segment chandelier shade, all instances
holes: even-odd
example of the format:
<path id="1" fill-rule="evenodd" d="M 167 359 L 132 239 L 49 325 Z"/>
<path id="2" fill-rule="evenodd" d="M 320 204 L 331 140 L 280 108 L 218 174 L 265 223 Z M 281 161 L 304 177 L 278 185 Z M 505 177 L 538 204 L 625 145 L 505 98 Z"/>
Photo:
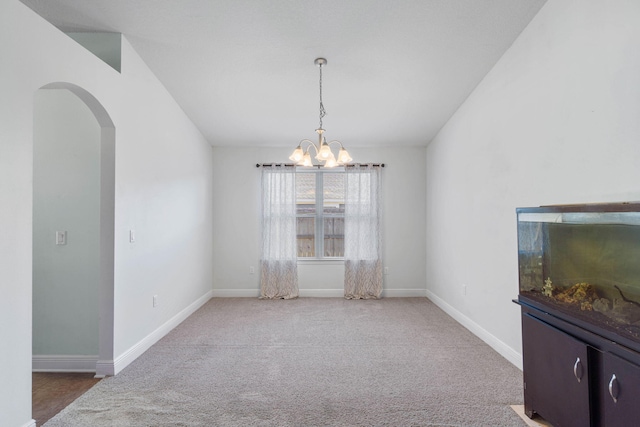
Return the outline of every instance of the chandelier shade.
<path id="1" fill-rule="evenodd" d="M 331 168 L 345 165 L 353 160 L 341 142 L 336 140 L 327 142 L 324 136 L 323 122 L 323 118 L 326 114 L 323 104 L 322 95 L 322 67 L 327 64 L 326 58 L 318 58 L 313 62 L 320 68 L 319 89 L 319 127 L 316 131 L 318 135 L 318 140 L 317 144 L 308 139 L 302 139 L 289 158 L 299 166 L 314 166 L 309 151 L 312 147 L 315 152 L 315 159 L 322 164 L 326 168 Z M 330 146 L 338 144 L 340 147 L 337 158 L 333 153 Z"/>

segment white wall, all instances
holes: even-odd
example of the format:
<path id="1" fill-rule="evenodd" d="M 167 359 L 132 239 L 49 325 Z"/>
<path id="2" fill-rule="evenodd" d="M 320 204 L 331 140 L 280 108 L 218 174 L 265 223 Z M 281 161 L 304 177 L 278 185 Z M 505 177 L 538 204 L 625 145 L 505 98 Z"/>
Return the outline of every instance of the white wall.
<path id="1" fill-rule="evenodd" d="M 0 70 L 0 219 L 4 238 L 0 240 L 0 361 L 3 374 L 0 384 L 0 426 L 31 426 L 32 267 L 32 183 L 34 96 L 39 88 L 52 82 L 70 82 L 87 90 L 105 107 L 115 126 L 116 143 L 115 222 L 115 265 L 113 363 L 125 364 L 162 332 L 163 328 L 210 294 L 212 279 L 212 171 L 211 148 L 123 37 L 122 46 L 122 74 L 116 71 L 40 18 L 17 0 L 0 1 L 0 55 L 4 65 Z M 128 242 L 130 228 L 136 229 L 137 240 L 133 245 Z M 152 308 L 152 295 L 159 295 L 159 307 Z"/>
<path id="2" fill-rule="evenodd" d="M 118 109 L 123 114 L 116 123 L 116 164 L 115 275 L 117 304 L 115 323 L 115 355 L 122 355 L 138 344 L 140 338 L 146 336 L 190 304 L 210 291 L 212 286 L 212 170 L 211 147 L 124 38 L 122 49 L 122 78 L 118 86 L 120 97 Z M 135 243 L 129 243 L 129 230 L 135 230 Z M 153 295 L 158 295 L 158 306 L 153 308 Z"/>
<path id="3" fill-rule="evenodd" d="M 511 302 L 518 292 L 515 208 L 519 206 L 635 200 L 640 200 L 640 94 L 640 1 L 550 0 L 427 148 L 427 284 L 429 296 L 490 343 L 518 366 L 521 362 L 521 342 L 519 308 Z M 467 285 L 466 297 L 461 292 L 463 283 Z"/>
<path id="4" fill-rule="evenodd" d="M 255 167 L 257 163 L 289 162 L 288 157 L 295 146 L 295 142 L 290 148 L 247 148 L 215 147 L 213 152 L 214 166 L 214 196 L 217 207 L 214 214 L 214 296 L 257 296 L 259 291 L 260 227 L 260 169 Z M 374 162 L 387 164 L 382 173 L 383 185 L 383 261 L 390 273 L 384 276 L 383 296 L 424 296 L 426 279 L 425 258 L 425 188 L 426 176 L 424 147 L 374 147 L 370 148 L 348 147 L 352 157 L 361 163 Z M 299 284 L 301 296 L 343 296 L 344 269 L 342 263 L 333 261 L 321 262 L 305 261 L 299 263 Z M 251 266 L 255 267 L 255 275 L 248 274 Z"/>
<path id="5" fill-rule="evenodd" d="M 66 89 L 54 90 L 42 89 L 35 94 L 34 120 L 33 237 L 33 355 L 77 355 L 92 356 L 97 361 L 98 349 L 98 323 L 100 267 L 100 127 L 92 112 L 76 95 Z M 66 231 L 66 245 L 56 245 L 56 231 Z"/>

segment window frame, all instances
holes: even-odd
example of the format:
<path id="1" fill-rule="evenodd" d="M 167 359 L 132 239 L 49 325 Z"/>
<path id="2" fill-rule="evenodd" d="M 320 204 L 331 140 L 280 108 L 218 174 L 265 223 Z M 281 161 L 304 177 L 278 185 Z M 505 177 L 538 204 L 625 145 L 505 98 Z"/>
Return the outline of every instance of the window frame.
<path id="1" fill-rule="evenodd" d="M 315 214 L 298 214 L 296 211 L 296 222 L 298 218 L 314 218 L 314 246 L 315 256 L 311 257 L 303 257 L 297 256 L 297 262 L 309 262 L 313 263 L 320 262 L 330 262 L 343 261 L 345 256 L 334 257 L 324 256 L 325 242 L 325 231 L 324 222 L 325 218 L 341 218 L 344 220 L 344 212 L 341 214 L 326 214 L 324 211 L 324 175 L 330 173 L 336 173 L 345 174 L 345 167 L 338 167 L 324 170 L 318 167 L 310 168 L 304 168 L 300 167 L 296 169 L 296 175 L 301 174 L 314 174 L 315 178 Z M 298 233 L 296 229 L 296 237 Z"/>

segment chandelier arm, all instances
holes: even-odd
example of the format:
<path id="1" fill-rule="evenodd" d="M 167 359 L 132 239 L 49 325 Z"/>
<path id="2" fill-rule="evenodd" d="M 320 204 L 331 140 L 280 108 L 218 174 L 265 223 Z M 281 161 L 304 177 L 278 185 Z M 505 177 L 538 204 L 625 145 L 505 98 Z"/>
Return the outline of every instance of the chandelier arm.
<path id="1" fill-rule="evenodd" d="M 307 142 L 307 146 L 304 148 L 304 152 L 307 153 L 309 152 L 309 148 L 313 147 L 315 151 L 316 154 L 316 156 L 319 151 L 319 147 L 312 141 L 308 139 L 304 139 L 300 141 L 299 146 L 301 147 L 303 143 Z"/>
<path id="2" fill-rule="evenodd" d="M 344 146 L 340 141 L 336 140 L 333 140 L 326 143 L 329 145 L 336 143 L 339 144 L 341 148 L 344 148 Z"/>

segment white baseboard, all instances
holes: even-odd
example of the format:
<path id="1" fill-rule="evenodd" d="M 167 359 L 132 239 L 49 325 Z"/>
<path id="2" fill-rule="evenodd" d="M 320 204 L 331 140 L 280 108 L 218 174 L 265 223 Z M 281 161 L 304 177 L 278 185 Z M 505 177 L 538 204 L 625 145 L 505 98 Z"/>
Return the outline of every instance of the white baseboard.
<path id="1" fill-rule="evenodd" d="M 216 298 L 259 298 L 260 294 L 260 289 L 215 289 L 213 292 L 213 297 Z M 344 297 L 344 289 L 299 289 L 299 297 Z"/>
<path id="2" fill-rule="evenodd" d="M 258 298 L 260 294 L 260 291 L 256 289 L 217 289 L 213 291 L 213 298 L 237 297 L 245 297 Z M 340 298 L 344 297 L 344 289 L 299 289 L 299 296 L 304 298 L 308 297 L 331 298 Z M 425 289 L 390 289 L 388 290 L 383 290 L 382 297 L 426 297 Z"/>
<path id="3" fill-rule="evenodd" d="M 96 372 L 96 365 L 98 360 L 98 356 L 70 355 L 32 355 L 32 372 Z"/>
<path id="4" fill-rule="evenodd" d="M 95 378 L 102 378 L 115 375 L 115 364 L 113 360 L 98 360 L 96 363 L 96 370 L 95 368 L 96 373 Z"/>
<path id="5" fill-rule="evenodd" d="M 97 376 L 110 375 L 115 375 L 121 371 L 178 325 L 201 307 L 212 298 L 213 291 L 209 291 L 170 319 L 150 334 L 116 358 L 111 367 L 109 361 L 98 361 L 98 365 L 101 369 L 97 371 Z"/>
<path id="6" fill-rule="evenodd" d="M 260 289 L 214 289 L 212 292 L 212 298 L 224 298 L 239 297 L 258 298 L 260 295 Z"/>
<path id="7" fill-rule="evenodd" d="M 414 297 L 426 297 L 426 289 L 383 289 L 382 296 L 384 299 L 385 297 L 392 298 L 398 298 L 405 297 L 403 298 Z"/>
<path id="8" fill-rule="evenodd" d="M 299 296 L 303 298 L 309 298 L 307 297 L 318 298 L 344 298 L 344 289 L 299 289 Z"/>
<path id="9" fill-rule="evenodd" d="M 36 427 L 36 420 L 33 419 L 31 420 L 22 426 L 25 427 Z"/>
<path id="10" fill-rule="evenodd" d="M 513 349 L 466 316 L 427 289 L 427 297 L 435 304 L 462 325 L 486 343 L 506 359 L 521 370 L 523 369 L 522 364 L 522 355 Z"/>

